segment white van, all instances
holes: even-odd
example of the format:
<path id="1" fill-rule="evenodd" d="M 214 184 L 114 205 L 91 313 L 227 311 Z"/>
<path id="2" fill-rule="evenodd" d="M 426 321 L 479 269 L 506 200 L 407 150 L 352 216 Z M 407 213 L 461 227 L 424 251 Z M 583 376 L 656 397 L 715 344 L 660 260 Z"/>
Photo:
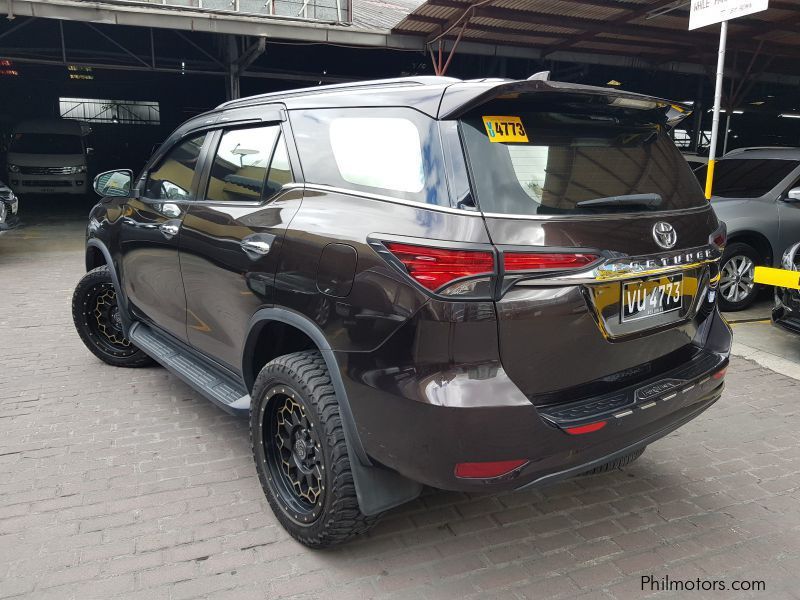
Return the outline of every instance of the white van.
<path id="1" fill-rule="evenodd" d="M 14 127 L 7 157 L 8 184 L 17 195 L 32 194 L 85 194 L 87 190 L 87 157 L 86 136 L 89 132 L 88 126 L 78 121 L 61 119 L 43 119 L 23 122 Z"/>

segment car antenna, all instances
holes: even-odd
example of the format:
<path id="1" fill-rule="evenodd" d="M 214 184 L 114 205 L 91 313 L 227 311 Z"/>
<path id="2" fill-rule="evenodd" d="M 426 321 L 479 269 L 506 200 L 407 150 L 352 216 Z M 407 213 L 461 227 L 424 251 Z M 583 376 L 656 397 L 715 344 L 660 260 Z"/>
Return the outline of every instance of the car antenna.
<path id="1" fill-rule="evenodd" d="M 541 71 L 536 73 L 532 75 L 527 78 L 528 81 L 536 81 L 534 80 L 549 81 L 550 79 L 550 70 L 546 71 Z"/>

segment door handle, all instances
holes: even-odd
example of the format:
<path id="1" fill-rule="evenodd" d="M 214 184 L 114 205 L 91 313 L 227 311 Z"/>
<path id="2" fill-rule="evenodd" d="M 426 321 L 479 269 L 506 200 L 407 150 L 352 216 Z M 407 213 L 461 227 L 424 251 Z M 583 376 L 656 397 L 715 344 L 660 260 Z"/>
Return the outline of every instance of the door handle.
<path id="1" fill-rule="evenodd" d="M 178 223 L 167 221 L 168 222 L 161 223 L 158 227 L 162 234 L 168 239 L 173 237 L 178 234 L 180 227 Z"/>
<path id="2" fill-rule="evenodd" d="M 244 239 L 240 242 L 240 246 L 245 253 L 252 258 L 259 256 L 264 256 L 268 254 L 271 248 L 271 244 L 267 241 L 259 240 Z"/>

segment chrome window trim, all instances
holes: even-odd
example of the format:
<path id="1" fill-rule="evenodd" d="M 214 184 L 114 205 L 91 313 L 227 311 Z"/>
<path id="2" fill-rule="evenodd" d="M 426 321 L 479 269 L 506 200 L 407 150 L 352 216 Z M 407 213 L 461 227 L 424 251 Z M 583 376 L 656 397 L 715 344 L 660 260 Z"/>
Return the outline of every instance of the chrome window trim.
<path id="1" fill-rule="evenodd" d="M 645 218 L 659 216 L 678 216 L 689 213 L 701 212 L 712 209 L 710 203 L 703 206 L 667 211 L 656 211 L 625 213 L 613 213 L 593 215 L 589 214 L 537 215 L 524 215 L 480 212 L 480 209 L 474 211 L 413 201 L 400 198 L 353 189 L 314 183 L 293 183 L 284 185 L 284 188 L 294 187 L 328 192 L 345 194 L 418 208 L 424 208 L 437 211 L 474 217 L 528 220 L 601 220 Z"/>
<path id="2" fill-rule="evenodd" d="M 482 217 L 481 211 L 471 211 L 444 206 L 418 202 L 395 197 L 346 188 L 317 184 L 306 183 L 304 184 L 294 184 L 309 190 L 315 190 L 333 193 L 338 193 L 350 195 L 408 206 L 416 208 L 424 208 L 437 211 L 474 217 Z"/>

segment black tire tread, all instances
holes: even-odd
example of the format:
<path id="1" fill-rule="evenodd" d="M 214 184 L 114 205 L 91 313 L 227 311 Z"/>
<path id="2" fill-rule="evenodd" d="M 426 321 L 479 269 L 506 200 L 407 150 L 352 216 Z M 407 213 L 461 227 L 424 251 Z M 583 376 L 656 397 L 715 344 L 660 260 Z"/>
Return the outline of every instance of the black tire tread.
<path id="1" fill-rule="evenodd" d="M 132 368 L 139 368 L 154 365 L 153 359 L 139 349 L 133 354 L 127 357 L 110 356 L 95 344 L 86 330 L 83 311 L 84 295 L 87 289 L 99 283 L 108 283 L 112 281 L 108 265 L 101 265 L 86 273 L 78 283 L 73 294 L 71 306 L 74 325 L 82 341 L 89 351 L 102 361 L 113 366 Z"/>
<path id="2" fill-rule="evenodd" d="M 361 512 L 357 498 L 338 403 L 325 361 L 319 351 L 302 351 L 278 357 L 266 365 L 256 378 L 252 398 L 259 399 L 269 388 L 271 379 L 278 374 L 295 381 L 304 397 L 311 406 L 306 407 L 315 412 L 324 434 L 320 442 L 327 445 L 332 459 L 329 469 L 332 474 L 325 494 L 333 495 L 324 512 L 312 528 L 301 528 L 285 517 L 273 499 L 262 468 L 257 468 L 262 487 L 275 515 L 294 538 L 305 545 L 314 548 L 321 548 L 344 543 L 368 530 L 378 519 L 380 515 L 368 516 Z M 255 407 L 255 399 L 250 412 L 250 444 L 255 457 L 256 453 L 254 433 L 256 429 L 260 406 Z"/>
<path id="3" fill-rule="evenodd" d="M 645 446 L 629 454 L 594 468 L 582 474 L 583 475 L 593 475 L 605 473 L 622 468 L 630 464 L 639 458 L 644 452 L 647 446 Z"/>

